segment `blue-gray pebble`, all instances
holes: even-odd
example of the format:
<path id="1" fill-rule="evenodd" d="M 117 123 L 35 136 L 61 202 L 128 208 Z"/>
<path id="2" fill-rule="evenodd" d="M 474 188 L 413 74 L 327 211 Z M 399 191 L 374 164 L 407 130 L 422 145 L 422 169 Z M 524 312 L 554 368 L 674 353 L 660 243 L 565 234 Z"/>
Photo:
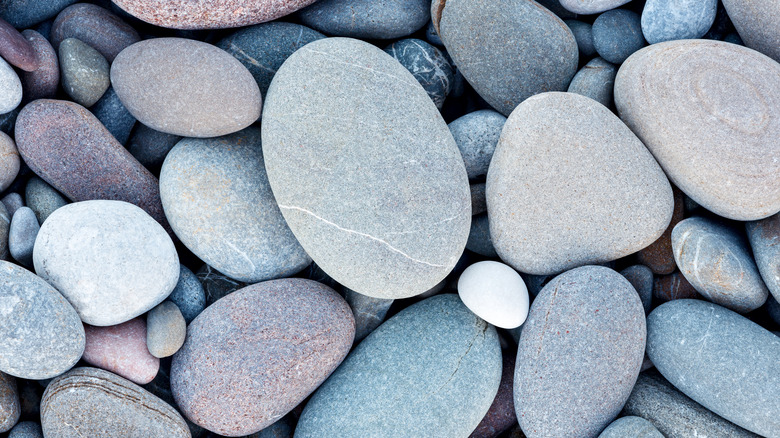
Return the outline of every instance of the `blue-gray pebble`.
<path id="1" fill-rule="evenodd" d="M 183 138 L 173 134 L 164 133 L 150 128 L 145 125 L 138 123 L 136 128 L 131 137 L 128 147 L 128 151 L 143 165 L 148 169 L 154 171 L 158 170 L 170 150 Z"/>
<path id="2" fill-rule="evenodd" d="M 430 20 L 426 28 L 426 38 L 428 41 L 430 43 L 437 46 L 442 47 L 445 45 L 439 36 L 434 25 Z"/>
<path id="3" fill-rule="evenodd" d="M 641 15 L 641 28 L 645 39 L 651 44 L 667 41 L 685 39 L 694 39 L 699 38 L 706 34 L 714 22 L 717 10 L 717 0 L 647 0 Z"/>
<path id="4" fill-rule="evenodd" d="M 33 266 L 32 258 L 33 254 L 33 250 L 40 226 L 33 210 L 28 207 L 20 207 L 14 214 L 11 221 L 8 237 L 8 244 L 10 253 L 13 258 L 24 266 L 29 267 Z"/>
<path id="5" fill-rule="evenodd" d="M 595 49 L 599 55 L 607 61 L 616 64 L 620 64 L 632 54 L 643 47 L 645 43 L 641 27 L 640 16 L 634 12 L 623 9 L 615 9 L 602 13 L 593 23 L 592 31 Z"/>
<path id="6" fill-rule="evenodd" d="M 493 258 L 498 257 L 498 255 L 493 245 L 490 234 L 488 214 L 483 213 L 473 217 L 472 220 L 469 236 L 467 241 L 466 248 L 471 251 L 484 256 Z"/>
<path id="7" fill-rule="evenodd" d="M 609 108 L 613 107 L 613 90 L 618 68 L 613 64 L 608 62 L 602 58 L 597 57 L 587 63 L 574 77 L 569 85 L 568 92 L 575 93 L 588 97 L 596 101 Z"/>
<path id="8" fill-rule="evenodd" d="M 168 298 L 170 300 L 177 305 L 187 323 L 189 323 L 203 311 L 206 306 L 206 298 L 204 289 L 197 277 L 192 271 L 183 265 L 180 265 L 180 273 L 178 283 Z"/>
<path id="9" fill-rule="evenodd" d="M 78 1 L 79 0 L 0 0 L 0 18 L 4 19 L 17 29 L 24 29 L 55 16 L 66 7 Z"/>
<path id="10" fill-rule="evenodd" d="M 20 422 L 9 432 L 8 438 L 44 438 L 42 430 L 39 424 L 31 421 L 23 421 L 25 422 Z"/>
<path id="11" fill-rule="evenodd" d="M 444 102 L 451 90 L 454 80 L 454 72 L 452 67 L 439 49 L 422 40 L 410 38 L 398 41 L 386 47 L 385 51 L 401 63 L 421 84 L 439 109 L 443 106 Z"/>
<path id="12" fill-rule="evenodd" d="M 28 180 L 25 190 L 25 198 L 27 202 L 27 206 L 34 212 L 39 224 L 43 224 L 50 214 L 59 208 L 69 203 L 59 192 L 43 180 L 36 176 Z"/>
<path id="13" fill-rule="evenodd" d="M 570 28 L 576 40 L 581 58 L 589 58 L 596 54 L 596 50 L 593 42 L 592 25 L 578 20 L 565 20 L 566 25 Z"/>
<path id="14" fill-rule="evenodd" d="M 747 234 L 758 269 L 765 284 L 776 300 L 780 298 L 780 212 L 765 219 L 746 223 Z"/>
<path id="15" fill-rule="evenodd" d="M 358 343 L 372 332 L 383 322 L 390 307 L 395 300 L 391 299 L 376 298 L 361 294 L 345 287 L 344 293 L 344 297 L 352 310 L 355 321 L 355 331 L 354 342 Z"/>
<path id="16" fill-rule="evenodd" d="M 4 204 L 0 203 L 0 260 L 7 259 L 9 255 L 8 246 L 8 238 L 11 220 L 11 216 L 8 212 Z"/>
<path id="17" fill-rule="evenodd" d="M 124 106 L 121 102 L 113 87 L 110 87 L 103 95 L 90 109 L 90 110 L 110 132 L 121 145 L 126 145 L 136 121 L 136 120 Z"/>
<path id="18" fill-rule="evenodd" d="M 422 28 L 430 20 L 429 10 L 430 0 L 320 0 L 298 12 L 298 16 L 304 24 L 328 35 L 368 39 L 394 39 L 407 36 Z"/>
<path id="19" fill-rule="evenodd" d="M 494 110 L 479 110 L 467 114 L 455 120 L 448 125 L 463 158 L 469 179 L 473 179 L 487 174 L 488 168 L 505 123 L 507 118 Z"/>
<path id="20" fill-rule="evenodd" d="M 665 438 L 653 424 L 643 418 L 635 416 L 626 416 L 618 419 L 611 423 L 599 436 L 599 438 Z"/>
<path id="21" fill-rule="evenodd" d="M 653 273 L 651 269 L 644 265 L 634 265 L 625 269 L 620 272 L 632 285 L 636 290 L 639 296 L 646 314 L 650 312 L 651 307 L 654 279 Z"/>

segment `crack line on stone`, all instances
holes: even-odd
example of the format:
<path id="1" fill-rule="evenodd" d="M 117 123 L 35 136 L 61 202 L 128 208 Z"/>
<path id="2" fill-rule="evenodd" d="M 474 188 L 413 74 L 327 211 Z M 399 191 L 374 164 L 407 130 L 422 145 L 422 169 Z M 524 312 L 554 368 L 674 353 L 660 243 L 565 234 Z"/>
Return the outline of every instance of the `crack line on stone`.
<path id="1" fill-rule="evenodd" d="M 245 252 L 240 250 L 240 249 L 230 242 L 226 240 L 224 242 L 230 247 L 241 255 L 251 266 L 252 272 L 256 272 L 256 267 L 252 260 L 247 256 Z"/>

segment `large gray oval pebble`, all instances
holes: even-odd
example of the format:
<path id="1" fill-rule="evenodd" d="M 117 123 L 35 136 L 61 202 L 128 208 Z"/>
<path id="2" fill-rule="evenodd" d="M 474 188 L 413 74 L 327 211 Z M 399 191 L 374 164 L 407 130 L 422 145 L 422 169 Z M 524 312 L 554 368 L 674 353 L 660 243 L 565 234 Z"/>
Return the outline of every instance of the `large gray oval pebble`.
<path id="1" fill-rule="evenodd" d="M 666 438 L 650 422 L 640 417 L 634 416 L 627 416 L 614 421 L 599 435 L 599 438 Z"/>
<path id="2" fill-rule="evenodd" d="M 449 128 L 456 142 L 464 161 L 469 179 L 473 179 L 487 174 L 489 165 L 507 118 L 494 110 L 479 110 L 460 117 L 449 124 Z"/>
<path id="3" fill-rule="evenodd" d="M 412 74 L 391 57 L 368 43 L 346 38 L 329 38 L 310 43 L 293 54 L 281 67 L 271 83 L 263 116 L 262 137 L 264 159 L 273 193 L 289 226 L 305 250 L 323 270 L 341 284 L 360 293 L 381 298 L 401 298 L 419 294 L 433 287 L 451 271 L 465 247 L 470 223 L 470 195 L 466 171 L 456 145 L 442 117 L 428 95 Z"/>
<path id="4" fill-rule="evenodd" d="M 747 234 L 755 261 L 762 278 L 765 284 L 776 300 L 780 298 L 780 213 L 760 221 L 748 222 L 746 225 Z"/>
<path id="5" fill-rule="evenodd" d="M 780 63 L 780 19 L 780 3 L 775 0 L 723 0 L 723 4 L 731 21 L 742 39 L 748 47 L 763 53 Z"/>
<path id="6" fill-rule="evenodd" d="M 426 0 L 375 0 L 368 2 L 361 0 L 320 0 L 297 13 L 303 23 L 319 31 L 329 35 L 367 39 L 397 39 L 411 34 L 423 27 L 429 20 L 429 10 L 430 2 Z"/>

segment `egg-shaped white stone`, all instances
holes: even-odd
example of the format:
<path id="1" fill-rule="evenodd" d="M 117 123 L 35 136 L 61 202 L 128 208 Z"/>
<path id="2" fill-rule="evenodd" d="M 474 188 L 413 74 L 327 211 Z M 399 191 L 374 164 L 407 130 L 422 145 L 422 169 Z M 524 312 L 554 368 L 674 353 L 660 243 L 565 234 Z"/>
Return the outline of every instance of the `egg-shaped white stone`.
<path id="1" fill-rule="evenodd" d="M 519 327 L 526 319 L 529 309 L 529 297 L 527 288 L 521 276 L 512 268 L 502 263 L 491 261 L 482 261 L 469 266 L 462 274 L 458 282 L 458 293 L 464 304 L 474 313 L 486 321 L 498 327 L 509 329 Z"/>

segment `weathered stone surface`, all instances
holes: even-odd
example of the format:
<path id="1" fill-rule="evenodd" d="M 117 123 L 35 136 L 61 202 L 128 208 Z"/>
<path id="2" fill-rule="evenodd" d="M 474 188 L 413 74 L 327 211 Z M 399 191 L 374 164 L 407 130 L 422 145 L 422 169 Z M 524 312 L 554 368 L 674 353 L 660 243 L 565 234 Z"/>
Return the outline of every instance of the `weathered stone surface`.
<path id="1" fill-rule="evenodd" d="M 700 38 L 706 34 L 715 20 L 718 4 L 717 0 L 647 0 L 641 15 L 641 25 L 644 38 L 651 44 L 665 41 Z"/>
<path id="2" fill-rule="evenodd" d="M 628 3 L 631 0 L 560 0 L 561 6 L 568 10 L 577 14 L 589 15 L 599 13 L 613 9 Z"/>
<path id="3" fill-rule="evenodd" d="M 401 63 L 406 69 L 410 71 L 423 87 L 439 109 L 443 106 L 444 102 L 451 90 L 454 80 L 454 72 L 450 63 L 440 50 L 428 43 L 418 39 L 410 38 L 398 41 L 386 47 L 385 51 Z"/>
<path id="4" fill-rule="evenodd" d="M 494 438 L 498 436 L 517 422 L 514 406 L 513 391 L 513 384 L 515 364 L 516 359 L 514 351 L 506 350 L 502 350 L 502 376 L 497 394 L 487 413 L 477 427 L 468 438 Z"/>
<path id="5" fill-rule="evenodd" d="M 590 98 L 609 108 L 613 106 L 613 90 L 614 82 L 617 72 L 617 67 L 601 58 L 597 57 L 588 62 L 573 78 L 568 88 L 568 92 L 582 95 Z"/>
<path id="6" fill-rule="evenodd" d="M 642 48 L 645 44 L 639 15 L 632 11 L 621 9 L 614 9 L 601 14 L 593 23 L 592 31 L 594 46 L 598 54 L 607 61 L 616 64 L 621 64 L 633 53 Z"/>
<path id="7" fill-rule="evenodd" d="M 672 274 L 677 268 L 672 247 L 672 231 L 677 224 L 685 218 L 685 196 L 677 187 L 672 186 L 674 201 L 674 208 L 671 221 L 669 225 L 662 235 L 654 242 L 645 248 L 636 253 L 637 259 L 640 263 L 650 268 L 654 274 L 661 275 Z"/>
<path id="8" fill-rule="evenodd" d="M 3 132 L 0 132 L 0 191 L 3 191 L 13 183 L 19 172 L 21 164 L 20 156 L 13 139 Z"/>
<path id="9" fill-rule="evenodd" d="M 112 372 L 137 384 L 146 384 L 152 381 L 160 368 L 160 362 L 158 358 L 151 355 L 147 348 L 146 337 L 146 324 L 143 318 L 134 318 L 120 324 L 107 327 L 95 327 L 85 324 L 86 344 L 83 357 L 84 361 L 90 364 Z"/>
<path id="10" fill-rule="evenodd" d="M 465 164 L 468 176 L 471 179 L 486 175 L 494 152 L 507 118 L 494 110 L 480 110 L 465 115 L 448 124 Z"/>
<path id="11" fill-rule="evenodd" d="M 344 292 L 344 296 L 352 311 L 354 316 L 356 328 L 354 342 L 357 343 L 361 341 L 378 327 L 384 320 L 387 313 L 394 301 L 393 299 L 386 299 L 370 297 L 345 288 Z"/>
<path id="12" fill-rule="evenodd" d="M 765 284 L 776 300 L 780 298 L 780 213 L 759 221 L 749 222 L 746 225 L 747 235 L 757 267 Z"/>
<path id="13" fill-rule="evenodd" d="M 59 45 L 59 56 L 63 88 L 74 101 L 86 107 L 90 107 L 98 101 L 110 86 L 109 75 L 109 64 L 99 52 L 76 38 L 68 38 Z"/>
<path id="14" fill-rule="evenodd" d="M 55 16 L 65 7 L 78 1 L 79 0 L 0 0 L 0 16 L 16 28 L 24 29 Z"/>
<path id="15" fill-rule="evenodd" d="M 38 177 L 34 176 L 28 180 L 25 190 L 25 198 L 27 202 L 27 206 L 34 212 L 39 224 L 43 224 L 50 214 L 57 209 L 67 204 L 67 201 L 52 187 L 47 183 Z"/>
<path id="16" fill-rule="evenodd" d="M 747 46 L 764 54 L 780 63 L 780 22 L 778 18 L 780 14 L 780 4 L 772 0 L 752 0 L 748 2 L 733 0 L 724 0 L 723 5 L 728 13 L 728 16 Z"/>
<path id="17" fill-rule="evenodd" d="M 35 30 L 27 29 L 21 33 L 31 45 L 35 53 L 39 63 L 39 67 L 35 70 L 31 72 L 24 72 L 21 77 L 23 87 L 24 97 L 27 101 L 31 101 L 42 98 L 51 98 L 56 94 L 59 84 L 60 77 L 59 64 L 57 53 L 47 39 Z"/>
<path id="18" fill-rule="evenodd" d="M 146 346 L 153 357 L 162 358 L 171 356 L 179 350 L 185 341 L 187 324 L 178 307 L 172 301 L 165 301 L 150 311 L 147 317 Z"/>
<path id="19" fill-rule="evenodd" d="M 17 261 L 28 268 L 32 266 L 33 250 L 40 227 L 34 212 L 29 207 L 20 207 L 14 214 L 11 220 L 8 236 L 8 246 L 11 256 Z"/>
<path id="20" fill-rule="evenodd" d="M 0 372 L 0 433 L 7 432 L 16 424 L 20 417 L 21 411 L 16 381 L 13 377 Z"/>
<path id="21" fill-rule="evenodd" d="M 298 16 L 304 24 L 328 35 L 367 39 L 395 39 L 407 36 L 422 28 L 430 18 L 429 12 L 430 2 L 426 0 L 383 0 L 368 2 L 360 0 L 318 0 L 314 4 L 299 12 Z"/>
<path id="22" fill-rule="evenodd" d="M 637 292 L 639 296 L 646 314 L 650 312 L 653 294 L 654 279 L 652 271 L 647 266 L 641 265 L 635 265 L 625 269 L 620 272 L 632 285 Z"/>
<path id="23" fill-rule="evenodd" d="M 140 37 L 137 31 L 116 15 L 106 9 L 96 5 L 87 3 L 80 3 L 69 6 L 60 12 L 52 25 L 50 39 L 54 47 L 58 48 L 63 41 L 69 38 L 75 38 L 95 49 L 111 64 L 118 54 L 125 48 L 139 41 Z"/>
<path id="24" fill-rule="evenodd" d="M 168 298 L 177 305 L 187 323 L 190 323 L 196 316 L 202 312 L 206 305 L 206 299 L 204 289 L 199 280 L 191 270 L 180 264 L 180 272 L 179 279 L 176 286 Z"/>
<path id="25" fill-rule="evenodd" d="M 599 438 L 665 438 L 652 423 L 640 417 L 634 416 L 627 416 L 614 421 L 599 435 Z"/>
<path id="26" fill-rule="evenodd" d="M 37 58 L 36 53 L 29 41 L 22 36 L 13 26 L 0 17 L 0 56 L 10 64 L 24 71 L 35 71 L 39 66 L 39 62 Z"/>
<path id="27" fill-rule="evenodd" d="M 23 90 L 20 78 L 11 66 L 4 60 L 0 56 L 0 114 L 5 114 L 11 112 L 18 107 L 22 99 Z"/>

